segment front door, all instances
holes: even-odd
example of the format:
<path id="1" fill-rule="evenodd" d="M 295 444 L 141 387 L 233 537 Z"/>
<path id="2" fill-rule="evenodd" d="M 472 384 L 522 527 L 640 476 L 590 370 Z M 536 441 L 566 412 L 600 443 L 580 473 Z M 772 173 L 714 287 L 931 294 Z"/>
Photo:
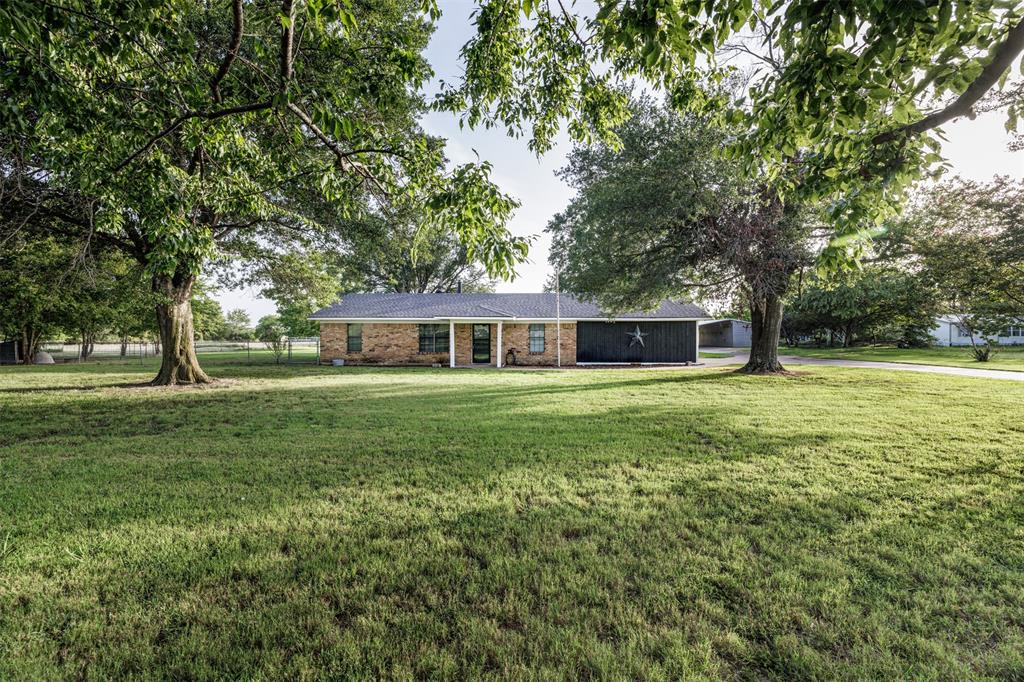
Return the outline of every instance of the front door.
<path id="1" fill-rule="evenodd" d="M 490 325 L 486 324 L 473 324 L 472 363 L 489 364 L 491 359 L 490 342 Z"/>

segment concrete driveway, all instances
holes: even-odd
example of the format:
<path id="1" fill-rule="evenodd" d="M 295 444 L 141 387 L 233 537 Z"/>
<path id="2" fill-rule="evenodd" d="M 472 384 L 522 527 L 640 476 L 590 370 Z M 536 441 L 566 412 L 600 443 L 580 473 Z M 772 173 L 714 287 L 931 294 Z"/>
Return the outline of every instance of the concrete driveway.
<path id="1" fill-rule="evenodd" d="M 1024 381 L 1024 372 L 1001 370 L 995 370 L 888 362 L 880 362 L 814 358 L 790 356 L 780 353 L 779 360 L 784 365 L 823 365 L 847 367 L 904 371 L 995 379 L 1003 379 L 1015 381 Z M 732 357 L 722 358 L 700 358 L 699 362 L 708 367 L 736 365 L 744 364 L 748 358 L 748 351 L 730 348 L 701 347 L 700 352 L 719 353 L 732 353 Z"/>

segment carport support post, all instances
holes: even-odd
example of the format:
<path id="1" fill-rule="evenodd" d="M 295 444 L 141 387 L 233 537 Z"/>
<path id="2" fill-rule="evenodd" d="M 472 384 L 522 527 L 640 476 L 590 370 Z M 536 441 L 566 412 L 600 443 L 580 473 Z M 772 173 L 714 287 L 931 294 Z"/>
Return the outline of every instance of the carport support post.
<path id="1" fill-rule="evenodd" d="M 503 323 L 499 320 L 497 324 L 497 358 L 496 360 L 497 368 L 502 368 L 502 337 Z"/>
<path id="2" fill-rule="evenodd" d="M 449 364 L 451 368 L 454 368 L 456 364 L 455 355 L 455 324 L 453 320 L 450 320 L 449 325 Z"/>
<path id="3" fill-rule="evenodd" d="M 700 343 L 699 339 L 700 329 L 700 322 L 695 320 L 694 325 L 695 344 L 694 362 L 695 364 L 699 363 L 700 355 Z"/>

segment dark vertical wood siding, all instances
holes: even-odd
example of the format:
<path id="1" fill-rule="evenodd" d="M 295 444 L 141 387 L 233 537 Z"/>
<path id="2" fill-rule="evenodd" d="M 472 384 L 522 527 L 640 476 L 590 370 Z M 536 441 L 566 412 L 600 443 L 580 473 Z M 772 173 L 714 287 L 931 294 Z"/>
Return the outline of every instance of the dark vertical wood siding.
<path id="1" fill-rule="evenodd" d="M 0 343 L 0 364 L 14 364 L 18 361 L 17 346 L 18 342 L 14 341 Z"/>
<path id="2" fill-rule="evenodd" d="M 664 322 L 577 322 L 577 362 L 641 363 L 646 362 L 696 362 L 697 346 L 696 342 L 697 326 L 696 321 Z M 638 326 L 643 334 L 644 348 L 637 344 L 630 346 L 631 335 Z"/>

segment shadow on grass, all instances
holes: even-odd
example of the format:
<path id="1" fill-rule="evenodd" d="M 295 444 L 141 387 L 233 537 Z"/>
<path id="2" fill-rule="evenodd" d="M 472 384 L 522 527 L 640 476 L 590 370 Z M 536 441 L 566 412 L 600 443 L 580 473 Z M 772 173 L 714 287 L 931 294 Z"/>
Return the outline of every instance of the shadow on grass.
<path id="1" fill-rule="evenodd" d="M 909 444 L 896 411 L 857 426 L 858 441 L 829 421 L 798 420 L 807 403 L 874 401 L 796 379 L 757 380 L 726 373 L 551 375 L 478 373 L 449 378 L 431 370 L 392 373 L 369 370 L 333 375 L 325 385 L 303 372 L 219 391 L 29 395 L 2 407 L 6 428 L 0 439 L 0 528 L 13 531 L 14 552 L 0 561 L 0 677 L 65 676 L 269 677 L 607 677 L 892 678 L 914 669 L 924 677 L 1012 676 L 1019 659 L 1024 560 L 1014 546 L 1020 519 L 1019 486 L 980 490 L 979 464 L 1000 467 L 1005 451 L 959 453 L 970 477 L 938 469 L 944 453 L 927 447 L 908 461 L 890 447 Z M 770 387 L 782 382 L 816 392 L 781 399 Z"/>
<path id="2" fill-rule="evenodd" d="M 558 472 L 620 460 L 629 451 L 634 461 L 744 459 L 753 454 L 770 457 L 828 443 L 828 434 L 797 429 L 785 432 L 740 424 L 733 410 L 702 404 L 697 397 L 680 405 L 665 404 L 663 395 L 629 405 L 617 404 L 617 392 L 715 382 L 717 376 L 684 375 L 566 386 L 555 382 L 543 385 L 434 384 L 425 389 L 413 381 L 381 385 L 370 383 L 316 389 L 235 385 L 224 390 L 146 391 L 105 391 L 79 398 L 56 412 L 46 406 L 13 403 L 3 408 L 9 428 L 0 437 L 0 444 L 25 479 L 7 478 L 11 495 L 46 484 L 47 497 L 31 496 L 19 510 L 28 515 L 59 509 L 77 510 L 45 526 L 48 533 L 163 519 L 168 509 L 158 502 L 181 501 L 172 510 L 179 519 L 206 520 L 212 509 L 230 519 L 289 502 L 289 495 L 303 496 L 370 475 L 398 485 L 422 477 L 461 484 L 489 479 L 497 472 L 539 467 Z M 154 504 L 123 505 L 117 490 L 132 490 L 132 497 L 151 497 Z M 45 481 L 69 478 L 69 467 L 81 470 L 66 486 L 52 486 Z M 599 390 L 612 401 L 584 397 Z M 571 395 L 572 403 L 558 402 Z"/>

